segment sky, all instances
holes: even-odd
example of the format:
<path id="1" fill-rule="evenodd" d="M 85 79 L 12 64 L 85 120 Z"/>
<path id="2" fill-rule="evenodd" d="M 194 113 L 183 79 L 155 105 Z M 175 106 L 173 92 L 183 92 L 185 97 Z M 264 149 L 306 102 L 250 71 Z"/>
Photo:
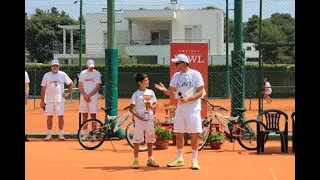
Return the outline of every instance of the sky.
<path id="1" fill-rule="evenodd" d="M 59 11 L 63 10 L 73 18 L 76 19 L 79 17 L 80 11 L 80 2 L 74 3 L 77 0 L 25 0 L 25 10 L 29 15 L 34 13 L 36 8 L 41 8 L 39 9 L 46 10 L 51 9 L 51 7 L 56 7 Z M 295 18 L 295 0 L 262 0 L 262 15 L 263 19 L 268 18 L 274 13 L 288 13 Z M 115 0 L 115 10 L 135 10 L 141 7 L 148 9 L 162 9 L 167 6 L 168 6 L 171 1 L 169 0 Z M 178 7 L 182 7 L 186 9 L 199 9 L 208 6 L 214 6 L 221 9 L 225 11 L 226 7 L 226 0 L 177 0 L 178 4 L 177 5 Z M 98 13 L 102 12 L 102 8 L 107 8 L 107 0 L 83 0 L 83 14 L 90 13 Z M 259 4 L 260 0 L 243 0 L 243 22 L 247 21 L 253 14 L 259 15 Z M 233 19 L 234 15 L 233 11 L 234 5 L 234 0 L 229 0 L 229 18 Z"/>

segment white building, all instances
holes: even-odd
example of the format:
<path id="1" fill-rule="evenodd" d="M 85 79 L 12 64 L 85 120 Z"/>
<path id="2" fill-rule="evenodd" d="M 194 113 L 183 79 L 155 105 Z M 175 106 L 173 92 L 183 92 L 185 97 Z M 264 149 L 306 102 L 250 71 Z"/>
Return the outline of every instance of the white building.
<path id="1" fill-rule="evenodd" d="M 172 8 L 173 9 L 159 10 L 125 10 L 121 13 L 115 13 L 115 38 L 116 46 L 120 51 L 124 51 L 127 55 L 137 57 L 139 63 L 162 64 L 169 64 L 170 54 L 170 42 L 207 42 L 209 46 L 209 64 L 221 64 L 225 63 L 225 44 L 223 43 L 224 31 L 224 23 L 223 10 L 216 9 L 202 10 L 191 10 Z M 107 17 L 107 12 L 89 13 L 85 15 L 85 53 L 81 57 L 88 58 L 103 59 L 105 56 L 105 50 L 107 47 Z M 72 58 L 78 58 L 78 54 L 72 54 L 71 50 L 66 50 L 67 47 L 71 47 L 64 42 L 59 54 L 54 54 L 55 58 L 66 58 L 71 59 L 67 62 L 77 64 Z M 74 28 L 73 26 L 60 26 L 65 31 Z M 229 51 L 233 50 L 233 46 L 230 42 Z M 99 63 L 105 63 L 103 61 Z"/>

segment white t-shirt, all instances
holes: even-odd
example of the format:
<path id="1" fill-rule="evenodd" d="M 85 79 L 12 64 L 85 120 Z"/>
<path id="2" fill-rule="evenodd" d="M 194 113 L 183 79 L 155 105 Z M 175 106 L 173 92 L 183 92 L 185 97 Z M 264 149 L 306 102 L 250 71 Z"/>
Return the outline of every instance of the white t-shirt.
<path id="1" fill-rule="evenodd" d="M 151 95 L 153 96 L 151 100 L 149 101 L 151 105 L 157 101 L 154 91 L 150 89 L 146 89 L 145 91 L 140 91 L 139 89 L 132 95 L 131 100 L 131 104 L 134 104 L 137 113 L 140 117 L 144 117 L 144 112 L 146 109 L 144 103 L 143 95 L 146 94 Z M 149 120 L 154 120 L 154 114 L 152 109 L 148 109 L 149 113 Z M 137 118 L 135 117 L 134 117 L 135 119 Z"/>
<path id="2" fill-rule="evenodd" d="M 43 77 L 41 84 L 41 86 L 45 86 L 46 87 L 45 98 L 45 102 L 62 102 L 66 99 L 63 97 L 64 89 L 64 84 L 65 82 L 68 86 L 72 81 L 68 75 L 64 72 L 63 71 L 59 71 L 55 74 L 51 72 L 47 72 Z"/>
<path id="3" fill-rule="evenodd" d="M 192 88 L 197 88 L 204 85 L 203 77 L 199 71 L 193 69 L 189 69 L 188 71 L 183 73 L 179 72 L 176 72 L 173 76 L 169 86 L 177 88 L 177 92 L 175 93 L 181 92 L 182 96 L 185 96 L 185 92 Z M 186 103 L 178 103 L 177 108 L 179 107 L 183 108 L 187 110 L 201 110 L 201 104 L 200 97 L 199 99 Z"/>
<path id="4" fill-rule="evenodd" d="M 266 82 L 265 85 L 265 94 L 271 94 L 272 92 L 271 84 L 268 82 Z"/>
<path id="5" fill-rule="evenodd" d="M 79 82 L 83 82 L 83 88 L 85 93 L 87 94 L 91 93 L 96 86 L 96 84 L 101 84 L 101 76 L 100 72 L 94 69 L 93 72 L 89 72 L 86 68 L 86 70 L 84 70 L 80 73 Z M 91 97 L 92 102 L 93 101 L 98 101 L 98 92 Z M 82 93 L 80 99 L 84 101 Z"/>
<path id="6" fill-rule="evenodd" d="M 30 83 L 30 80 L 27 72 L 25 70 L 25 83 Z"/>

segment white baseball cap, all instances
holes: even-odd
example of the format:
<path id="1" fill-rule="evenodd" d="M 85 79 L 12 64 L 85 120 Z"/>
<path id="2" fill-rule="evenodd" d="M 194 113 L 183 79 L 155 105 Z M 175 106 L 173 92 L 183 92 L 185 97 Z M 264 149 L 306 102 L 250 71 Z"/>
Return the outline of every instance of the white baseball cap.
<path id="1" fill-rule="evenodd" d="M 170 60 L 173 62 L 178 62 L 179 61 L 184 62 L 189 64 L 190 62 L 189 63 L 189 58 L 184 54 L 179 54 L 173 59 Z"/>
<path id="2" fill-rule="evenodd" d="M 51 61 L 51 65 L 59 65 L 59 61 L 56 59 L 55 59 Z"/>
<path id="3" fill-rule="evenodd" d="M 91 68 L 89 67 L 95 67 L 95 63 L 93 59 L 88 59 L 87 62 L 87 67 Z"/>

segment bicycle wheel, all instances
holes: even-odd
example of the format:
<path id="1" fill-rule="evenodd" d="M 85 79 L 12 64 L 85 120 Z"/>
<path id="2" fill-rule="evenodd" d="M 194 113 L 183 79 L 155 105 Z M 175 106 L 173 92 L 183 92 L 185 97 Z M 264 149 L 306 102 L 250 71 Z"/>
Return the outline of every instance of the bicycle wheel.
<path id="1" fill-rule="evenodd" d="M 198 149 L 199 151 L 203 149 L 203 148 L 207 143 L 208 138 L 210 133 L 211 123 L 207 120 L 205 119 L 202 123 L 202 133 L 199 135 L 198 140 L 198 145 L 199 143 Z"/>
<path id="2" fill-rule="evenodd" d="M 237 135 L 237 140 L 241 147 L 242 147 L 247 150 L 257 150 L 257 134 L 256 132 L 257 126 L 259 123 L 261 131 L 262 130 L 267 128 L 266 127 L 264 123 L 256 121 L 257 120 L 248 120 L 243 124 L 241 125 L 241 129 L 237 129 L 236 133 Z M 266 143 L 267 139 L 265 139 L 265 141 Z"/>
<path id="3" fill-rule="evenodd" d="M 82 147 L 88 150 L 93 150 L 101 146 L 103 143 L 105 139 L 105 134 L 103 126 L 103 124 L 100 120 L 94 119 L 90 119 L 83 123 L 82 123 L 78 131 L 77 137 L 78 141 Z"/>
<path id="4" fill-rule="evenodd" d="M 126 134 L 126 139 L 129 145 L 133 148 L 134 148 L 134 144 L 132 140 L 133 140 L 133 136 L 135 128 L 134 123 L 134 121 L 130 122 L 126 128 L 125 132 Z M 139 150 L 139 152 L 143 152 L 147 151 L 147 144 L 144 140 L 144 142 L 140 143 Z"/>

